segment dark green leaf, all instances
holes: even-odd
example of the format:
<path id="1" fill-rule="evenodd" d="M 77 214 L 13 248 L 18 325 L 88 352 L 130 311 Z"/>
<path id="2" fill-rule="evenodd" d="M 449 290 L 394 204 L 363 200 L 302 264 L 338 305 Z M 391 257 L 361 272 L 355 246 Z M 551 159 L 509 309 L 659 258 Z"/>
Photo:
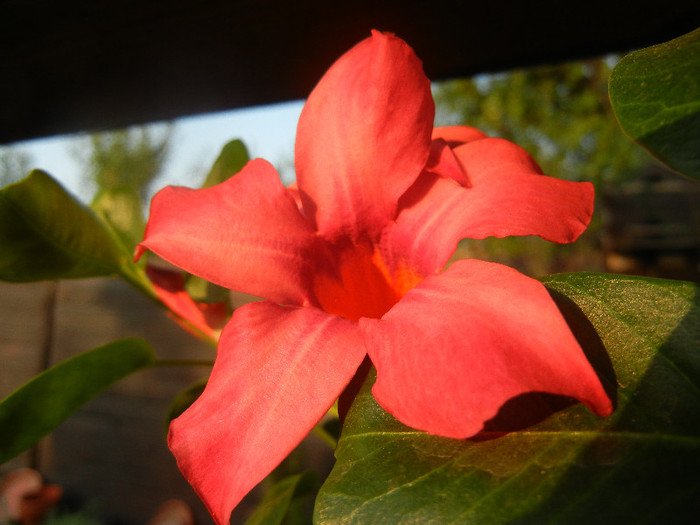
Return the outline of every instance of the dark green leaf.
<path id="1" fill-rule="evenodd" d="M 615 68 L 610 78 L 609 89 L 612 105 L 622 128 L 629 136 L 674 170 L 700 179 L 700 58 L 700 28 L 688 34 L 668 42 L 632 53 L 623 58 Z"/>
<path id="2" fill-rule="evenodd" d="M 318 475 L 314 472 L 307 472 L 287 477 L 278 482 L 267 491 L 258 507 L 246 522 L 246 525 L 279 525 L 284 524 L 291 525 L 302 524 L 306 522 L 302 506 L 306 496 L 312 495 L 318 489 Z"/>
<path id="3" fill-rule="evenodd" d="M 36 170 L 24 179 L 0 190 L 0 279 L 13 282 L 23 282 L 54 279 L 100 276 L 118 273 L 132 255 L 123 250 L 92 211 L 79 203 L 46 173 Z"/>
<path id="4" fill-rule="evenodd" d="M 188 388 L 181 392 L 174 398 L 169 407 L 166 418 L 166 423 L 168 427 L 172 420 L 176 418 L 189 408 L 189 406 L 197 400 L 204 390 L 208 381 L 208 378 L 204 378 L 192 384 Z"/>
<path id="5" fill-rule="evenodd" d="M 371 376 L 347 415 L 336 455 L 338 461 L 318 496 L 315 513 L 317 523 L 424 523 L 523 524 L 692 523 L 700 511 L 700 482 L 697 475 L 700 464 L 700 298 L 696 284 L 610 275 L 574 274 L 550 277 L 544 281 L 605 381 L 613 374 L 618 406 L 610 418 L 598 418 L 582 405 L 568 403 L 562 398 L 538 394 L 523 396 L 506 404 L 484 434 L 472 440 L 454 440 L 432 436 L 403 426 L 377 405 L 370 393 Z"/>
<path id="6" fill-rule="evenodd" d="M 202 187 L 205 188 L 213 186 L 226 180 L 240 171 L 250 159 L 246 148 L 241 140 L 236 139 L 227 143 L 223 148 L 220 154 L 206 178 Z"/>
<path id="7" fill-rule="evenodd" d="M 128 253 L 133 253 L 136 244 L 143 239 L 145 227 L 145 220 L 143 214 L 141 198 L 136 190 L 129 186 L 120 186 L 122 187 L 100 189 L 90 206 L 115 232 L 123 244 Z"/>
<path id="8" fill-rule="evenodd" d="M 138 339 L 122 339 L 78 355 L 51 368 L 37 376 L 0 402 L 0 465 L 33 445 L 54 429 L 80 407 L 109 386 L 130 374 L 152 364 L 155 360 L 151 347 L 146 341 Z"/>

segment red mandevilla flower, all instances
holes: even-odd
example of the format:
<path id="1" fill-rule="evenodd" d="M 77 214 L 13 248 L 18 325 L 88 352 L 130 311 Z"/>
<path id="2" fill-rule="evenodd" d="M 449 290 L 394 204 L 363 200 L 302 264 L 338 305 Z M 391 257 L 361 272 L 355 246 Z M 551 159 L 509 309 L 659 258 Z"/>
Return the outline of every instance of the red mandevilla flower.
<path id="1" fill-rule="evenodd" d="M 221 328 L 225 325 L 227 314 L 227 304 L 222 302 L 210 303 L 194 301 L 185 288 L 184 276 L 180 273 L 172 270 L 160 268 L 149 264 L 146 268 L 147 274 L 159 299 L 168 307 L 171 313 L 171 317 L 187 331 L 198 337 L 203 336 L 215 341 L 219 337 Z"/>
<path id="2" fill-rule="evenodd" d="M 227 522 L 233 507 L 301 441 L 346 387 L 367 354 L 378 371 L 373 393 L 380 405 L 405 424 L 438 435 L 461 439 L 476 434 L 506 400 L 525 392 L 545 392 L 576 397 L 602 416 L 611 413 L 611 402 L 549 294 L 540 283 L 500 264 L 461 259 L 444 269 L 460 238 L 533 234 L 558 243 L 573 242 L 588 225 L 593 209 L 593 186 L 544 177 L 535 162 L 518 146 L 465 127 L 433 129 L 434 109 L 429 82 L 411 48 L 392 35 L 375 32 L 335 62 L 311 94 L 299 120 L 296 147 L 297 190 L 285 189 L 271 164 L 255 159 L 230 180 L 209 189 L 164 188 L 154 199 L 145 239 L 138 250 L 151 250 L 189 272 L 229 288 L 268 299 L 239 308 L 223 330 L 213 371 L 203 395 L 170 426 L 169 443 L 181 470 L 208 507 L 218 524 Z"/>

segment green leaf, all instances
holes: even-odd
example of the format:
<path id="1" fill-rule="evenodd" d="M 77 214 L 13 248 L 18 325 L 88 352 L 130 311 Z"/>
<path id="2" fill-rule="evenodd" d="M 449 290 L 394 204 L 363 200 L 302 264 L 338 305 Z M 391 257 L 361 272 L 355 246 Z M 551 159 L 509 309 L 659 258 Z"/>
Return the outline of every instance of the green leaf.
<path id="1" fill-rule="evenodd" d="M 236 139 L 227 143 L 223 148 L 220 154 L 206 178 L 202 186 L 204 188 L 210 187 L 220 183 L 226 180 L 240 171 L 250 159 L 246 148 L 244 144 L 241 140 Z"/>
<path id="2" fill-rule="evenodd" d="M 245 525 L 281 525 L 304 524 L 307 520 L 304 516 L 303 507 L 306 497 L 314 494 L 318 487 L 318 477 L 316 473 L 310 471 L 302 474 L 292 475 L 281 480 L 268 490 L 254 513 L 246 520 Z"/>
<path id="3" fill-rule="evenodd" d="M 315 512 L 316 523 L 426 523 L 523 524 L 692 523 L 700 511 L 700 480 L 697 475 L 700 465 L 700 294 L 697 285 L 681 282 L 596 274 L 572 274 L 549 277 L 544 281 L 605 381 L 613 373 L 617 404 L 614 415 L 599 419 L 580 403 L 572 404 L 559 397 L 536 394 L 521 397 L 506 404 L 484 434 L 469 440 L 454 440 L 433 436 L 405 427 L 378 406 L 369 392 L 374 377 L 369 378 L 349 411 L 336 453 L 337 463 L 318 495 Z"/>
<path id="4" fill-rule="evenodd" d="M 129 253 L 133 253 L 136 244 L 143 239 L 145 224 L 141 199 L 137 191 L 128 185 L 115 188 L 105 188 L 100 190 L 95 197 L 91 205 L 92 210 L 114 231 L 123 244 L 125 249 Z"/>
<path id="5" fill-rule="evenodd" d="M 186 276 L 185 285 L 185 289 L 192 299 L 197 302 L 208 303 L 218 303 L 223 302 L 228 303 L 230 296 L 230 290 L 221 286 L 212 283 L 200 277 L 189 274 Z"/>
<path id="6" fill-rule="evenodd" d="M 690 33 L 666 43 L 641 50 L 625 56 L 613 70 L 609 84 L 609 92 L 612 105 L 621 126 L 625 133 L 674 170 L 696 178 L 700 178 L 700 58 L 700 28 Z"/>
<path id="7" fill-rule="evenodd" d="M 132 373 L 154 363 L 155 358 L 149 343 L 140 339 L 122 339 L 75 356 L 41 373 L 0 402 L 0 465 L 33 445 L 59 425 L 81 406 L 111 385 Z"/>
<path id="8" fill-rule="evenodd" d="M 35 169 L 25 179 L 0 190 L 0 279 L 13 282 L 24 282 L 62 278 L 73 278 L 103 276 L 117 273 L 131 255 L 120 248 L 112 236 L 92 211 L 78 202 L 47 174 Z"/>
<path id="9" fill-rule="evenodd" d="M 197 381 L 178 394 L 172 401 L 168 409 L 166 417 L 166 430 L 172 420 L 178 417 L 196 401 L 203 392 L 208 381 L 208 378 L 204 378 Z"/>

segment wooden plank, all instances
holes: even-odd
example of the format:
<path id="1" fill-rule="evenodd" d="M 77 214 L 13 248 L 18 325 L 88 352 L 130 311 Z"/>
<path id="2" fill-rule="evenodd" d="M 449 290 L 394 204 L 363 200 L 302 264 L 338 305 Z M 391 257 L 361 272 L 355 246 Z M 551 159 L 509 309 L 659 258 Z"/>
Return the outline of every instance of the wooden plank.
<path id="1" fill-rule="evenodd" d="M 56 288 L 55 283 L 47 282 L 20 284 L 0 282 L 0 398 L 4 398 L 41 371 L 45 365 L 47 346 L 49 344 L 51 316 L 50 311 Z M 31 466 L 33 462 L 32 454 L 27 452 L 0 466 L 0 473 L 23 467 Z"/>
<path id="2" fill-rule="evenodd" d="M 122 381 L 84 407 L 40 444 L 39 469 L 52 480 L 80 499 L 97 502 L 106 516 L 112 519 L 134 523 L 145 523 L 161 503 L 172 498 L 184 499 L 193 507 L 199 520 L 205 524 L 209 519 L 206 510 L 180 474 L 165 442 L 165 414 L 173 397 L 193 382 L 208 375 L 208 368 L 178 367 L 141 371 Z M 149 341 L 161 359 L 213 359 L 216 351 L 213 347 L 183 332 L 160 308 L 122 281 L 114 279 L 88 279 L 61 282 L 57 299 L 55 329 L 51 363 L 55 364 L 78 353 L 122 337 L 141 337 Z"/>
<path id="3" fill-rule="evenodd" d="M 192 508 L 198 524 L 211 523 L 211 519 L 201 502 L 179 472 L 165 442 L 165 415 L 172 398 L 185 387 L 208 374 L 208 368 L 170 367 L 141 371 L 114 386 L 90 402 L 41 442 L 33 458 L 26 455 L 2 466 L 2 473 L 32 463 L 50 482 L 61 484 L 70 500 L 97 504 L 104 518 L 123 524 L 144 524 L 164 501 L 174 498 L 186 501 Z M 49 365 L 55 364 L 78 353 L 122 337 L 142 337 L 151 342 L 158 357 L 165 359 L 214 359 L 216 349 L 186 333 L 149 300 L 120 280 L 112 279 L 60 281 L 57 290 Z M 0 356 L 3 364 L 0 373 L 3 388 L 10 389 L 34 375 L 40 368 L 43 359 L 40 350 L 46 335 L 42 330 L 46 312 L 41 309 L 45 303 L 50 283 L 26 285 L 1 285 L 0 318 Z M 327 474 L 332 464 L 332 453 L 314 435 L 305 441 L 301 455 L 306 466 Z M 259 499 L 255 490 L 235 511 L 232 523 L 243 523 Z"/>

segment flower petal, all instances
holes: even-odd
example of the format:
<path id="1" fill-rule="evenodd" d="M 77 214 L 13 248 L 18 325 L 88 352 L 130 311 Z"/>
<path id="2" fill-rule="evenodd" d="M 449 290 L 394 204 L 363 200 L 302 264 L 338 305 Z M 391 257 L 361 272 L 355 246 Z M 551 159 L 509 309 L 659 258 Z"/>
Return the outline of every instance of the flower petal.
<path id="1" fill-rule="evenodd" d="M 225 302 L 207 303 L 194 301 L 185 289 L 184 277 L 182 272 L 159 268 L 149 264 L 145 269 L 159 298 L 171 311 L 175 320 L 186 330 L 201 338 L 201 334 L 216 342 L 220 332 L 226 321 L 227 313 L 227 306 Z"/>
<path id="2" fill-rule="evenodd" d="M 482 239 L 491 236 L 536 235 L 550 241 L 561 243 L 573 242 L 585 229 L 589 223 L 593 212 L 594 190 L 590 183 L 568 181 L 542 175 L 538 166 L 523 149 L 503 139 L 485 138 L 457 147 L 454 152 L 464 168 L 471 187 L 460 186 L 445 177 L 440 177 L 426 171 L 402 198 L 392 241 L 414 262 L 418 261 L 424 273 L 435 271 L 443 267 L 456 248 L 458 241 L 464 238 Z"/>
<path id="3" fill-rule="evenodd" d="M 357 45 L 344 55 L 330 68 L 310 95 L 300 117 L 296 142 L 296 172 L 306 216 L 315 222 L 320 233 L 326 237 L 378 230 L 394 217 L 397 200 L 419 175 L 428 157 L 434 113 L 429 81 L 423 72 L 421 63 L 407 44 L 393 35 L 373 32 L 372 36 Z"/>
<path id="4" fill-rule="evenodd" d="M 138 247 L 137 256 L 147 249 L 188 272 L 230 289 L 284 303 L 303 304 L 307 299 L 306 257 L 317 241 L 313 230 L 300 214 L 293 197 L 282 184 L 276 171 L 267 161 L 257 159 L 250 162 L 237 175 L 214 187 L 196 190 L 179 187 L 166 187 L 154 197 L 144 240 Z"/>
<path id="5" fill-rule="evenodd" d="M 443 274 L 430 276 L 409 292 L 381 320 L 361 319 L 361 323 L 370 357 L 377 369 L 377 380 L 372 392 L 380 405 L 406 425 L 446 437 L 465 438 L 476 434 L 508 399 L 527 392 L 543 392 L 573 397 L 583 402 L 599 415 L 608 415 L 613 408 L 597 376 L 553 301 L 542 284 L 502 265 L 474 260 L 455 261 Z"/>
<path id="6" fill-rule="evenodd" d="M 169 445 L 177 460 L 179 468 L 203 501 L 218 524 L 228 523 L 231 511 L 248 492 L 280 463 L 300 442 L 327 411 L 351 379 L 366 354 L 356 324 L 310 307 L 279 306 L 269 302 L 259 302 L 246 305 L 237 310 L 221 336 L 217 359 L 205 391 L 189 409 L 170 424 Z"/>
<path id="7" fill-rule="evenodd" d="M 467 126 L 445 126 L 441 127 L 433 128 L 432 137 L 434 139 L 443 139 L 450 147 L 454 148 L 460 145 L 476 140 L 487 138 L 487 135 L 481 131 L 475 128 Z"/>
<path id="8" fill-rule="evenodd" d="M 467 187 L 471 186 L 461 163 L 455 155 L 453 150 L 445 140 L 438 138 L 432 140 L 431 145 L 430 156 L 425 167 L 426 171 L 439 176 L 452 179 L 457 183 L 463 186 Z"/>

